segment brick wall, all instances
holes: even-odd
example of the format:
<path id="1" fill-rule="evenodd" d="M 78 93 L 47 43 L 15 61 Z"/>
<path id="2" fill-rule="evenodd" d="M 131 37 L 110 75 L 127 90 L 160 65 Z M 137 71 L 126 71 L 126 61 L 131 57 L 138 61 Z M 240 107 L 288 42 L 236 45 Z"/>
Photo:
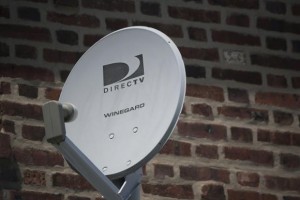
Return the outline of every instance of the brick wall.
<path id="1" fill-rule="evenodd" d="M 61 89 L 68 74 L 82 53 L 96 41 L 113 30 L 133 25 L 143 25 L 157 28 L 171 37 L 178 46 L 184 58 L 188 80 L 185 105 L 177 127 L 172 136 L 160 153 L 145 166 L 142 189 L 142 199 L 149 200 L 198 199 L 218 200 L 300 200 L 300 92 L 300 2 L 296 0 L 163 0 L 26 0 L 1 0 L 0 5 L 0 123 L 0 200 L 35 199 L 60 200 L 101 200 L 100 195 L 80 176 L 70 169 L 59 153 L 51 145 L 46 142 L 41 109 L 42 104 L 51 99 L 58 99 Z"/>

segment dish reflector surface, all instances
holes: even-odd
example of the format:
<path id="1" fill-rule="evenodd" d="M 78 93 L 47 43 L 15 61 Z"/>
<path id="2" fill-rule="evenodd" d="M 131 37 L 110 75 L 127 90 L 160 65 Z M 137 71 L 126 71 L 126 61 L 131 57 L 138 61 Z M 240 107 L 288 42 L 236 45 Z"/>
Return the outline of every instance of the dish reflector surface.
<path id="1" fill-rule="evenodd" d="M 112 178 L 119 178 L 133 172 L 144 165 L 158 152 L 168 139 L 175 126 L 182 108 L 185 91 L 185 73 L 183 60 L 175 44 L 164 34 L 154 29 L 145 27 L 130 27 L 111 33 L 94 44 L 78 61 L 71 72 L 63 88 L 59 101 L 71 103 L 76 107 L 78 114 L 76 119 L 66 124 L 66 135 L 92 162 L 97 167 L 106 175 Z"/>

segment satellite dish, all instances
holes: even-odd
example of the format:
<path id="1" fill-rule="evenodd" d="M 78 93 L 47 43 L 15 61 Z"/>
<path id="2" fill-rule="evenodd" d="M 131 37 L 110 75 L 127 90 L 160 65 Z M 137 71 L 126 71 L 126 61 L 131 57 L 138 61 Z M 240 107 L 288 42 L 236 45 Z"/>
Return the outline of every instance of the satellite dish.
<path id="1" fill-rule="evenodd" d="M 46 133 L 49 141 L 55 144 L 65 157 L 80 173 L 89 169 L 79 169 L 81 165 L 88 168 L 92 164 L 92 171 L 102 174 L 112 180 L 128 176 L 134 173 L 144 165 L 161 149 L 168 139 L 175 126 L 181 111 L 185 94 L 185 73 L 183 60 L 178 49 L 168 36 L 157 30 L 146 27 L 128 27 L 114 32 L 101 39 L 83 54 L 70 73 L 63 87 L 59 102 L 52 102 L 45 104 L 43 111 L 46 124 Z M 57 122 L 57 117 L 53 116 L 59 116 L 69 123 Z M 95 177 L 89 179 L 97 181 Z M 47 129 L 47 120 L 50 124 Z M 85 176 L 95 176 L 91 174 Z"/>

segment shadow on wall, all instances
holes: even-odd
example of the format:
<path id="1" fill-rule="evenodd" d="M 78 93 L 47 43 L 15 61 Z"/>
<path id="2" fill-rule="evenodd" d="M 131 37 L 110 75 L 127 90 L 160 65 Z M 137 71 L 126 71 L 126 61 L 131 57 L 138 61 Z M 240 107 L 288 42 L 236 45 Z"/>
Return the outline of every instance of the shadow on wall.
<path id="1" fill-rule="evenodd" d="M 0 158 L 0 191 L 4 189 L 8 189 L 17 190 L 21 189 L 21 185 L 22 183 L 21 179 L 21 175 L 19 167 L 16 161 L 12 158 Z M 0 198 L 1 200 L 1 196 Z"/>

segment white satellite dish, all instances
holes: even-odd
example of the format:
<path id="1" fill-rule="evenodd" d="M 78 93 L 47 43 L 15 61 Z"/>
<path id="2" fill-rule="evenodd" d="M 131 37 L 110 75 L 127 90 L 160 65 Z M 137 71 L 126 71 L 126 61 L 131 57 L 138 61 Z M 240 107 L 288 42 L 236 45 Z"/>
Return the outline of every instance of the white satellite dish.
<path id="1" fill-rule="evenodd" d="M 178 49 L 169 37 L 157 30 L 146 27 L 130 27 L 113 32 L 95 43 L 78 61 L 71 72 L 63 88 L 59 102 L 51 102 L 44 105 L 43 110 L 48 141 L 54 143 L 71 165 L 78 171 L 108 199 L 138 199 L 137 195 L 131 196 L 136 184 L 137 177 L 141 176 L 138 170 L 150 160 L 164 145 L 176 124 L 182 108 L 185 94 L 185 72 L 183 60 Z M 123 185 L 117 192 L 115 185 L 108 181 L 107 177 L 111 180 L 118 180 L 126 176 L 127 189 L 125 190 Z M 69 122 L 64 125 L 64 120 Z M 133 184 L 127 183 L 131 180 Z"/>

